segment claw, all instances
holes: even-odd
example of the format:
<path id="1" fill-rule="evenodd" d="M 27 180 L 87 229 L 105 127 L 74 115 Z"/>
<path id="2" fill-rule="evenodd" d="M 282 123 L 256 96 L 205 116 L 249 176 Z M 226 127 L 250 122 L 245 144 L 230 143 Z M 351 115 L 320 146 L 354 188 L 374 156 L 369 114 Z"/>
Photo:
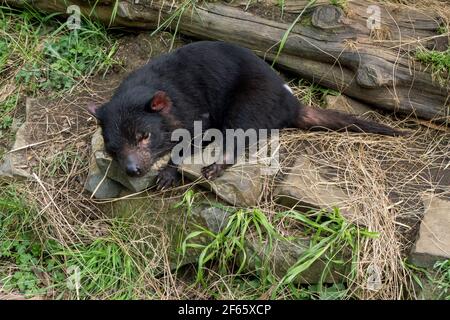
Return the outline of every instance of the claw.
<path id="1" fill-rule="evenodd" d="M 176 170 L 174 172 L 173 168 L 165 168 L 159 172 L 156 182 L 157 184 L 157 190 L 163 191 L 166 189 L 168 189 L 173 186 L 176 185 L 179 178 L 178 174 Z"/>
<path id="2" fill-rule="evenodd" d="M 206 179 L 211 180 L 212 180 L 222 175 L 225 168 L 224 166 L 216 163 L 214 163 L 201 169 L 202 174 Z"/>

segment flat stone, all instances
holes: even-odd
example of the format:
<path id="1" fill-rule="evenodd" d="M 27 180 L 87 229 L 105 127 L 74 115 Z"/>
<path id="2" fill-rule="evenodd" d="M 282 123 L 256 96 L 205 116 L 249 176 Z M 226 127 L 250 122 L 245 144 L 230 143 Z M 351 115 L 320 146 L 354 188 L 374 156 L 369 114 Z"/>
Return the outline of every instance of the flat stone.
<path id="1" fill-rule="evenodd" d="M 330 210 L 336 207 L 340 209 L 343 215 L 349 217 L 350 215 L 354 217 L 357 212 L 355 208 L 350 207 L 351 199 L 342 189 L 337 186 L 335 182 L 329 180 L 322 173 L 323 169 L 316 167 L 307 157 L 299 155 L 282 182 L 279 183 L 274 192 L 276 201 L 282 205 L 290 208 L 294 208 L 301 211 L 307 211 L 313 209 L 326 209 Z"/>
<path id="2" fill-rule="evenodd" d="M 108 178 L 119 183 L 128 189 L 134 192 L 138 192 L 155 185 L 158 173 L 161 167 L 167 164 L 170 155 L 162 158 L 156 162 L 145 176 L 137 178 L 129 177 L 120 167 L 117 162 L 112 159 L 106 152 L 104 149 L 104 143 L 100 127 L 94 134 L 91 141 L 92 149 L 96 163 L 102 174 L 106 173 Z"/>
<path id="3" fill-rule="evenodd" d="M 0 181 L 9 182 L 13 180 L 21 180 L 31 178 L 31 175 L 29 170 L 28 163 L 26 156 L 26 146 L 30 145 L 30 141 L 28 141 L 27 136 L 29 129 L 27 123 L 23 123 L 17 131 L 15 141 L 13 146 L 10 152 L 6 154 L 2 163 L 0 166 Z"/>
<path id="4" fill-rule="evenodd" d="M 327 95 L 325 98 L 326 108 L 335 110 L 351 114 L 362 115 L 369 112 L 375 111 L 368 106 L 360 102 L 349 97 L 343 95 L 335 96 L 331 95 Z"/>
<path id="5" fill-rule="evenodd" d="M 279 239 L 274 240 L 270 251 L 266 250 L 268 245 L 254 239 L 248 239 L 246 248 L 248 253 L 250 269 L 254 269 L 266 263 L 273 267 L 273 272 L 279 277 L 285 276 L 289 269 L 296 264 L 300 257 L 302 257 L 311 246 L 310 239 L 306 238 L 297 238 L 293 240 Z M 336 260 L 342 260 L 350 262 L 338 265 L 328 266 L 329 270 L 328 274 L 322 278 L 322 274 L 327 267 L 326 261 L 320 258 L 313 262 L 310 267 L 303 271 L 293 279 L 293 283 L 306 284 L 311 284 L 320 283 L 321 279 L 325 283 L 337 283 L 344 280 L 344 275 L 348 274 L 351 261 L 343 256 L 335 257 Z"/>
<path id="6" fill-rule="evenodd" d="M 204 179 L 201 173 L 201 168 L 214 162 L 206 155 L 210 155 L 210 150 L 215 147 L 211 144 L 206 147 L 203 158 L 200 152 L 195 153 L 192 158 L 186 158 L 179 168 L 181 173 L 189 179 L 193 181 L 197 181 L 202 186 L 214 192 L 219 197 L 233 206 L 254 206 L 258 204 L 262 194 L 264 186 L 264 179 L 278 172 L 278 165 L 273 165 L 269 166 L 267 162 L 259 161 L 256 163 L 245 163 L 243 158 L 239 159 L 236 164 L 226 170 L 223 175 L 213 180 L 208 180 Z"/>
<path id="7" fill-rule="evenodd" d="M 121 184 L 105 176 L 104 172 L 101 171 L 97 164 L 94 155 L 91 158 L 88 176 L 85 183 L 84 188 L 92 194 L 95 198 L 100 199 L 106 199 L 118 197 L 124 188 Z"/>
<path id="8" fill-rule="evenodd" d="M 442 199 L 434 195 L 427 194 L 422 197 L 425 207 L 425 214 L 420 226 L 418 238 L 410 254 L 410 259 L 415 265 L 423 267 L 432 267 L 437 261 L 441 260 L 450 259 L 450 201 Z"/>

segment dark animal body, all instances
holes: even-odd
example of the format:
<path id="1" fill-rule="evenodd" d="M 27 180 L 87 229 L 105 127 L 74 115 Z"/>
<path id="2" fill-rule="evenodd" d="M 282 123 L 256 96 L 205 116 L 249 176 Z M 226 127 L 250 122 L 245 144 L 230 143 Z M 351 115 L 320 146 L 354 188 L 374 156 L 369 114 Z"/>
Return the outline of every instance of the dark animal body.
<path id="1" fill-rule="evenodd" d="M 204 129 L 215 128 L 224 131 L 228 129 L 276 129 L 289 128 L 345 130 L 390 135 L 401 135 L 402 133 L 384 125 L 364 120 L 348 114 L 303 106 L 289 90 L 282 79 L 268 65 L 249 50 L 228 43 L 203 41 L 187 45 L 173 52 L 159 57 L 129 75 L 118 88 L 110 101 L 100 107 L 90 106 L 89 110 L 98 118 L 103 130 L 106 150 L 113 156 L 130 176 L 140 176 L 145 174 L 156 159 L 170 151 L 177 142 L 171 141 L 171 134 L 175 129 L 184 128 L 192 132 L 194 121 L 208 120 Z M 169 187 L 176 179 L 176 169 L 172 162 L 160 172 L 159 187 Z M 206 178 L 212 179 L 220 175 L 230 164 L 216 164 L 203 168 L 203 173 Z"/>

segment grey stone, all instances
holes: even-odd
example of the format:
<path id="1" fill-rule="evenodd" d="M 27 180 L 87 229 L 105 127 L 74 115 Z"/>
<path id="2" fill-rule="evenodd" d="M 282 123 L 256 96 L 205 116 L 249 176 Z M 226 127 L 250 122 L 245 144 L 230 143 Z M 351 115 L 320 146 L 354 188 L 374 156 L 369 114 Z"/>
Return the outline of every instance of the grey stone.
<path id="1" fill-rule="evenodd" d="M 125 172 L 119 167 L 118 163 L 109 156 L 104 149 L 104 143 L 101 131 L 100 127 L 93 135 L 91 144 L 96 163 L 99 169 L 102 174 L 106 173 L 108 178 L 119 183 L 135 193 L 146 189 L 154 185 L 160 168 L 168 163 L 168 156 L 163 158 L 156 162 L 145 176 L 137 178 L 127 176 Z"/>
<path id="2" fill-rule="evenodd" d="M 410 260 L 416 265 L 423 267 L 432 267 L 437 261 L 441 260 L 450 259 L 450 201 L 442 199 L 435 195 L 427 194 L 422 197 L 425 207 L 425 214 L 420 226 L 418 238 L 410 254 Z"/>
<path id="3" fill-rule="evenodd" d="M 343 112 L 352 114 L 361 115 L 365 114 L 369 112 L 375 111 L 368 106 L 364 104 L 349 97 L 343 95 L 335 96 L 331 95 L 327 95 L 325 98 L 326 108 L 336 110 Z"/>
<path id="4" fill-rule="evenodd" d="M 309 238 L 297 238 L 293 240 L 281 239 L 274 240 L 269 252 L 268 245 L 254 239 L 247 239 L 247 247 L 250 269 L 254 269 L 264 264 L 268 264 L 272 269 L 275 275 L 279 277 L 285 276 L 288 271 L 311 246 Z M 293 282 L 303 284 L 314 284 L 322 281 L 326 283 L 336 283 L 344 280 L 351 263 L 350 259 L 345 259 L 343 252 L 339 257 L 335 257 L 336 262 L 338 260 L 349 261 L 339 265 L 327 265 L 327 262 L 320 258 L 313 262 L 310 267 L 305 270 L 295 277 Z M 325 277 L 323 273 L 328 266 L 329 268 Z"/>
<path id="5" fill-rule="evenodd" d="M 195 216 L 196 214 L 198 218 L 203 220 L 208 229 L 213 232 L 217 233 L 223 230 L 226 225 L 228 221 L 229 216 L 229 212 L 216 207 L 207 207 L 207 206 L 193 212 Z"/>
<path id="6" fill-rule="evenodd" d="M 96 161 L 93 155 L 90 162 L 89 173 L 85 183 L 84 188 L 92 194 L 95 198 L 100 199 L 105 199 L 118 197 L 123 189 L 122 185 L 107 177 L 106 178 L 104 174 L 97 165 Z"/>
<path id="7" fill-rule="evenodd" d="M 276 165 L 271 167 L 267 166 L 263 161 L 255 161 L 256 163 L 245 163 L 243 157 L 238 160 L 236 164 L 226 170 L 223 175 L 213 180 L 205 180 L 200 172 L 203 167 L 212 163 L 210 152 L 215 145 L 211 144 L 206 147 L 202 158 L 202 153 L 198 152 L 194 154 L 192 158 L 186 158 L 180 167 L 181 173 L 191 180 L 196 181 L 202 186 L 216 193 L 220 198 L 234 206 L 253 206 L 257 205 L 261 197 L 263 191 L 265 178 L 278 172 L 278 168 Z M 265 149 L 261 148 L 259 152 L 263 153 Z"/>
<path id="8" fill-rule="evenodd" d="M 0 166 L 0 181 L 4 181 L 7 182 L 18 179 L 19 180 L 31 178 L 31 175 L 29 170 L 28 163 L 26 156 L 26 146 L 31 145 L 27 138 L 27 133 L 29 130 L 27 123 L 23 123 L 19 128 L 16 133 L 16 138 L 13 146 L 11 151 L 5 155 L 3 162 Z"/>
<path id="9" fill-rule="evenodd" d="M 339 207 L 343 215 L 347 217 L 352 216 L 356 217 L 357 209 L 350 206 L 351 200 L 347 194 L 332 181 L 328 179 L 322 173 L 323 169 L 317 167 L 305 156 L 298 155 L 294 164 L 282 181 L 278 185 L 275 189 L 274 193 L 276 201 L 282 205 L 291 208 L 295 208 L 301 211 L 307 211 L 313 209 L 332 209 L 335 207 Z"/>

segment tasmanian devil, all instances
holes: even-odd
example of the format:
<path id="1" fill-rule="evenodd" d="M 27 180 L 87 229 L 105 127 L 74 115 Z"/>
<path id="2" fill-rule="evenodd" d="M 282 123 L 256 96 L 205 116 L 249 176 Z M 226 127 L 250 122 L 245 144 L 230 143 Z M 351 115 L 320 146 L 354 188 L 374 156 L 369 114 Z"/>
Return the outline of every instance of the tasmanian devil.
<path id="1" fill-rule="evenodd" d="M 306 107 L 299 102 L 281 78 L 268 65 L 249 50 L 238 46 L 222 42 L 201 41 L 187 45 L 171 53 L 160 56 L 131 74 L 123 81 L 109 102 L 99 107 L 92 105 L 87 109 L 98 119 L 103 131 L 106 151 L 114 158 L 128 175 L 137 177 L 144 175 L 158 158 L 171 150 L 177 142 L 171 141 L 171 134 L 175 129 L 182 128 L 192 131 L 194 121 L 203 121 L 207 116 L 206 129 L 215 128 L 224 131 L 228 129 L 275 129 L 290 128 L 313 129 L 322 128 L 389 135 L 399 135 L 403 133 L 384 125 L 360 119 L 354 116 L 333 111 Z M 158 187 L 163 188 L 172 185 L 177 179 L 177 167 L 170 161 L 168 166 L 159 172 Z M 213 179 L 221 174 L 233 161 L 229 159 L 226 164 L 216 163 L 203 168 L 202 173 L 208 179 Z"/>

